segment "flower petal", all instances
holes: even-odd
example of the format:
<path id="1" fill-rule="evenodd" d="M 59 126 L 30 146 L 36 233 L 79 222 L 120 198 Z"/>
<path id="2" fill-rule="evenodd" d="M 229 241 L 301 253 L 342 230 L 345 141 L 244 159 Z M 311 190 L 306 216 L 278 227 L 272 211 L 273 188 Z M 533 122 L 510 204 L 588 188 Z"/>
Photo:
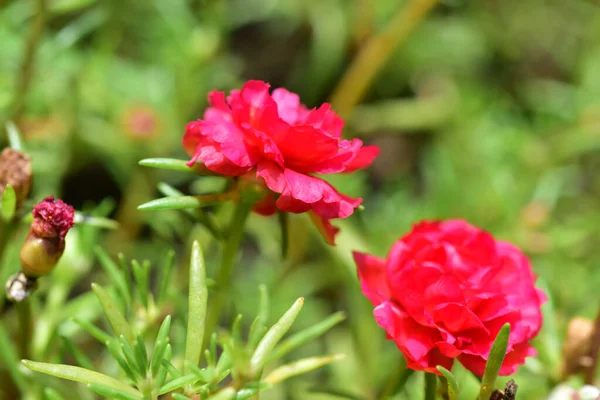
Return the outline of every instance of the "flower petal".
<path id="1" fill-rule="evenodd" d="M 366 297 L 376 306 L 383 302 L 391 299 L 391 294 L 387 279 L 386 260 L 369 254 L 357 252 L 353 252 L 353 257 L 357 267 L 359 279 L 361 284 L 361 288 Z"/>

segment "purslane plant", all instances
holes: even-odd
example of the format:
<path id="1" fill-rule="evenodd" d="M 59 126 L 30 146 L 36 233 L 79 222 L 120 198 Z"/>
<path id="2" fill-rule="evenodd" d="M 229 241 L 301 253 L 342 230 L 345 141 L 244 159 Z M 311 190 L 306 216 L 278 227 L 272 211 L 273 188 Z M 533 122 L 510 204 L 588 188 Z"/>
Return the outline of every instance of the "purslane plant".
<path id="1" fill-rule="evenodd" d="M 342 358 L 341 354 L 305 358 L 264 372 L 267 367 L 294 349 L 324 333 L 344 317 L 337 313 L 317 326 L 298 333 L 284 341 L 280 342 L 302 309 L 304 299 L 300 298 L 268 329 L 266 325 L 269 306 L 266 290 L 261 288 L 261 307 L 244 341 L 241 337 L 241 315 L 236 318 L 231 329 L 211 333 L 208 346 L 203 348 L 206 313 L 209 302 L 206 276 L 203 256 L 198 242 L 194 242 L 190 261 L 187 326 L 185 338 L 185 350 L 183 354 L 173 354 L 170 336 L 171 316 L 166 316 L 156 333 L 144 324 L 136 323 L 135 309 L 152 306 L 155 297 L 159 300 L 164 287 L 162 281 L 155 296 L 150 289 L 148 280 L 149 266 L 143 267 L 135 261 L 131 263 L 132 271 L 125 271 L 100 251 L 99 256 L 113 283 L 110 290 L 93 283 L 92 288 L 113 331 L 113 336 L 84 321 L 75 321 L 95 338 L 104 344 L 120 368 L 120 377 L 111 377 L 89 368 L 94 364 L 80 351 L 74 350 L 79 363 L 89 367 L 42 363 L 24 359 L 23 364 L 34 371 L 86 384 L 91 390 L 105 397 L 125 400 L 138 399 L 157 399 L 161 395 L 169 393 L 176 399 L 192 398 L 211 399 L 245 399 L 291 377 L 306 373 Z M 138 295 L 132 300 L 127 294 L 135 288 Z M 126 276 L 130 272 L 134 277 L 134 284 L 128 283 Z M 128 313 L 123 312 L 123 308 L 130 309 Z M 146 308 L 146 315 L 152 311 Z M 161 268 L 168 270 L 168 265 Z M 123 304 L 119 305 L 118 297 Z"/>

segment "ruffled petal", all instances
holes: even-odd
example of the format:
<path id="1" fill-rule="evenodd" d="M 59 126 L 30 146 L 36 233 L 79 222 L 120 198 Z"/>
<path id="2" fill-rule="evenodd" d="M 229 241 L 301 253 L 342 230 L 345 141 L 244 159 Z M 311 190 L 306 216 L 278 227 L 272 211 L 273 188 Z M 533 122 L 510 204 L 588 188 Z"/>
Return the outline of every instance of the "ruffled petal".
<path id="1" fill-rule="evenodd" d="M 344 172 L 349 173 L 367 167 L 372 164 L 376 157 L 379 155 L 380 151 L 379 147 L 375 146 L 365 146 L 360 149 L 350 163 L 346 165 Z"/>
<path id="2" fill-rule="evenodd" d="M 358 274 L 363 294 L 376 306 L 383 302 L 391 300 L 391 293 L 387 279 L 386 260 L 369 254 L 357 252 L 353 252 L 354 260 L 357 266 Z"/>

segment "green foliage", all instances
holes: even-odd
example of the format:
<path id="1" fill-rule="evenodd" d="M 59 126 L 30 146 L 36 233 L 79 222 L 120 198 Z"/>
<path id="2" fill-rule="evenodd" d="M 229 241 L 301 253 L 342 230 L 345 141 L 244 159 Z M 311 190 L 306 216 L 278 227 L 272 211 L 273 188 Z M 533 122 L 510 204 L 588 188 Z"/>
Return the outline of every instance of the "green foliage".
<path id="1" fill-rule="evenodd" d="M 210 398 L 238 398 L 258 390 L 248 375 L 250 361 L 272 323 L 300 296 L 307 301 L 287 335 L 258 360 L 267 364 L 260 378 L 273 387 L 260 393 L 261 400 L 357 398 L 423 399 L 424 375 L 406 369 L 404 360 L 373 319 L 371 304 L 361 295 L 350 251 L 362 249 L 384 257 L 392 243 L 421 218 L 463 218 L 524 249 L 551 300 L 544 305 L 544 328 L 533 344 L 539 353 L 514 375 L 521 399 L 545 399 L 560 378 L 561 350 L 568 321 L 574 316 L 595 317 L 600 274 L 597 241 L 600 231 L 598 155 L 600 148 L 600 10 L 593 0 L 440 1 L 382 67 L 359 105 L 346 120 L 344 136 L 380 146 L 382 153 L 369 171 L 328 178 L 340 192 L 363 198 L 364 210 L 343 221 L 333 221 L 341 230 L 335 249 L 325 245 L 303 216 L 285 214 L 280 220 L 251 214 L 236 239 L 241 250 L 227 253 L 234 201 L 222 205 L 207 196 L 232 189 L 232 179 L 205 176 L 207 171 L 189 167 L 180 141 L 186 124 L 202 116 L 210 89 L 229 90 L 248 79 L 262 79 L 297 92 L 309 108 L 326 102 L 367 37 L 383 31 L 395 13 L 411 1 L 381 0 L 193 0 L 118 2 L 90 0 L 6 0 L 0 8 L 0 125 L 5 131 L 0 142 L 31 155 L 34 175 L 31 197 L 15 212 L 9 188 L 0 201 L 0 284 L 19 269 L 19 248 L 26 236 L 32 204 L 51 194 L 77 206 L 76 227 L 68 234 L 65 255 L 54 272 L 41 280 L 31 303 L 31 340 L 24 346 L 18 313 L 1 295 L 0 349 L 0 398 L 59 399 L 127 396 L 106 383 L 74 384 L 27 371 L 18 362 L 26 355 L 34 362 L 79 366 L 106 374 L 138 392 L 147 391 L 148 374 L 156 391 L 185 376 L 203 377 L 176 390 L 212 390 Z M 201 319 L 202 308 L 188 307 L 188 256 L 196 239 L 203 250 L 208 309 L 205 324 L 215 326 L 193 337 L 195 365 L 184 364 L 191 312 Z M 443 371 L 449 396 L 457 383 L 457 400 L 474 400 L 481 384 L 457 362 L 449 375 Z M 276 383 L 270 381 L 329 359 L 322 354 L 346 354 L 344 361 L 330 364 L 324 370 Z M 230 266 L 227 288 L 217 279 L 224 252 Z M 234 376 L 247 386 L 215 391 Z M 222 291 L 218 315 L 211 319 L 211 304 Z M 224 326 L 238 314 L 246 316 L 233 328 Z M 507 378 L 499 377 L 494 384 L 500 388 Z M 40 14 L 45 22 L 35 35 Z M 173 393 L 174 398 L 190 398 L 182 393 Z"/>
<path id="2" fill-rule="evenodd" d="M 192 246 L 192 253 L 189 272 L 189 286 L 188 311 L 184 356 L 180 367 L 173 365 L 170 339 L 171 316 L 166 316 L 155 335 L 147 331 L 143 324 L 136 326 L 131 325 L 107 290 L 96 284 L 92 284 L 92 288 L 115 335 L 110 336 L 92 325 L 79 321 L 80 325 L 97 339 L 103 342 L 123 373 L 134 387 L 125 384 L 120 380 L 94 371 L 92 362 L 67 338 L 63 339 L 76 360 L 86 368 L 67 365 L 42 363 L 24 359 L 23 364 L 32 370 L 65 379 L 87 384 L 90 390 L 101 395 L 119 399 L 156 399 L 161 395 L 182 390 L 184 395 L 223 396 L 235 388 L 234 395 L 241 399 L 248 398 L 263 390 L 270 389 L 274 384 L 311 371 L 341 359 L 343 355 L 307 358 L 277 367 L 262 381 L 261 373 L 267 362 L 275 362 L 289 350 L 323 333 L 334 324 L 328 319 L 317 330 L 309 328 L 297 334 L 303 339 L 293 339 L 285 348 L 274 353 L 274 348 L 292 325 L 302 308 L 305 299 L 299 298 L 277 322 L 266 331 L 257 331 L 255 326 L 264 326 L 269 312 L 266 290 L 263 286 L 259 292 L 262 299 L 259 314 L 248 335 L 251 339 L 244 345 L 241 334 L 241 315 L 235 321 L 230 333 L 212 333 L 209 347 L 202 352 L 205 319 L 207 304 L 207 292 L 204 261 L 199 243 L 195 241 Z M 96 249 L 96 253 L 105 267 L 115 287 L 126 284 L 116 264 L 100 250 Z M 143 267 L 134 260 L 132 264 L 136 287 L 149 287 L 147 278 L 150 268 L 147 263 L 143 273 L 134 271 Z M 142 289 L 143 296 L 138 296 L 134 304 L 126 304 L 127 308 L 146 307 L 152 300 L 152 294 Z M 230 384 L 220 385 L 230 374 L 233 380 Z M 147 343 L 147 337 L 155 337 L 152 344 Z M 205 366 L 200 368 L 203 353 Z M 334 322 L 339 322 L 341 316 L 337 315 Z M 152 352 L 148 353 L 147 348 L 151 348 Z M 218 346 L 222 349 L 219 355 Z"/>

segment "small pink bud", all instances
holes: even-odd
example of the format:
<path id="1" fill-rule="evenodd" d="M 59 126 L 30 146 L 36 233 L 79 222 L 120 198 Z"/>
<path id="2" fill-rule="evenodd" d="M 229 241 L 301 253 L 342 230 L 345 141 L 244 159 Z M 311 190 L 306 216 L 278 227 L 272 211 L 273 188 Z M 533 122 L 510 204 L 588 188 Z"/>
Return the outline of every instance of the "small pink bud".
<path id="1" fill-rule="evenodd" d="M 46 275 L 53 269 L 64 252 L 65 244 L 65 236 L 74 223 L 74 208 L 59 200 L 55 200 L 51 195 L 35 206 L 33 212 L 34 220 L 31 225 L 29 233 L 20 251 L 20 257 L 23 273 L 29 277 L 35 278 Z"/>

